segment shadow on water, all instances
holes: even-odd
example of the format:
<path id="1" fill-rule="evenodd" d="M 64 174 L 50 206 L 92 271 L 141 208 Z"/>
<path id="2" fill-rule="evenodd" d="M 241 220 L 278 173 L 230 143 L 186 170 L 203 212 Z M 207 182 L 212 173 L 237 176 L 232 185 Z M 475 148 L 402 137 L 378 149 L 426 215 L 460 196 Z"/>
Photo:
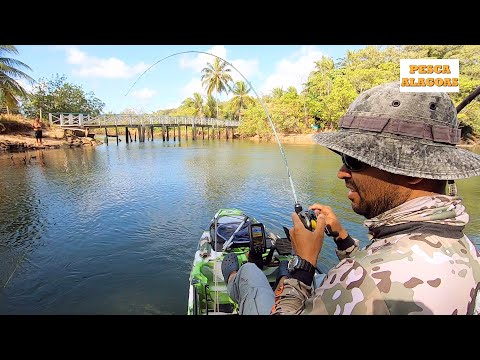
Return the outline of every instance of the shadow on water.
<path id="1" fill-rule="evenodd" d="M 45 151 L 24 162 L 18 153 L 13 162 L 9 155 L 0 155 L 0 283 L 0 314 L 186 314 L 189 272 L 200 235 L 218 208 L 239 208 L 263 223 L 269 230 L 283 235 L 282 226 L 290 227 L 294 201 L 284 164 L 277 144 L 205 140 L 174 142 L 156 141 L 152 142 L 113 145 L 90 148 L 62 149 Z M 352 212 L 344 183 L 335 177 L 341 163 L 339 157 L 318 145 L 285 145 L 285 150 L 299 201 L 306 207 L 313 202 L 321 202 L 332 206 L 349 232 L 365 244 L 366 238 L 361 217 Z M 479 246 L 480 182 L 478 178 L 458 181 L 458 187 L 472 219 L 465 232 Z M 336 264 L 333 242 L 326 241 L 320 259 L 322 271 Z"/>

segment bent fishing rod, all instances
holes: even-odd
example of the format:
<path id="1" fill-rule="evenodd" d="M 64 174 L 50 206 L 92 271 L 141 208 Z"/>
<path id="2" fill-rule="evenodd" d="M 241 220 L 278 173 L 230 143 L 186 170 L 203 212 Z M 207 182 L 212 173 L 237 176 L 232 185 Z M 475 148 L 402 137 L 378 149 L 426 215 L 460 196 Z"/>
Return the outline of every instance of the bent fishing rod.
<path id="1" fill-rule="evenodd" d="M 316 216 L 314 211 L 310 211 L 304 212 L 302 206 L 298 201 L 294 185 L 284 150 L 271 117 L 265 105 L 252 85 L 244 75 L 231 63 L 217 55 L 202 51 L 191 50 L 187 51 L 184 51 L 171 54 L 157 61 L 145 70 L 132 85 L 126 93 L 125 97 L 140 79 L 146 73 L 157 64 L 171 57 L 183 54 L 191 53 L 195 53 L 209 55 L 217 58 L 223 61 L 237 71 L 254 93 L 266 114 L 276 139 L 287 171 L 287 175 L 289 180 L 295 202 L 294 209 L 300 218 L 306 228 L 313 231 L 316 225 Z M 333 236 L 329 229 L 325 226 L 325 233 L 329 236 Z"/>

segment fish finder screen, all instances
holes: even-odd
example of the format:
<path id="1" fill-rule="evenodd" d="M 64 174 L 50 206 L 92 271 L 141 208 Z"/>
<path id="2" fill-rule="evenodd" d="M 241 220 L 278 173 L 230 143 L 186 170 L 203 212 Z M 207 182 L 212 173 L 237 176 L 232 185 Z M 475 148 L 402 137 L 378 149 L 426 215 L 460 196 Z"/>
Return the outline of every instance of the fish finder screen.
<path id="1" fill-rule="evenodd" d="M 254 245 L 257 245 L 262 246 L 263 244 L 263 234 L 261 226 L 252 226 L 251 230 L 252 234 L 252 238 Z"/>

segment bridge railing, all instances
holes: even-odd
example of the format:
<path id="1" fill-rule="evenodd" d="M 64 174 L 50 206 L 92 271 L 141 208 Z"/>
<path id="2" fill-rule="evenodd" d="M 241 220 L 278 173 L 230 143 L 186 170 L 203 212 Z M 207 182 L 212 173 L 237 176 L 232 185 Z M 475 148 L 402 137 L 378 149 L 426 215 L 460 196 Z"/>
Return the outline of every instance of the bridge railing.
<path id="1" fill-rule="evenodd" d="M 175 117 L 163 115 L 158 115 L 144 114 L 140 115 L 130 114 L 111 114 L 101 115 L 94 117 L 85 114 L 65 113 L 49 113 L 49 120 L 51 125 L 63 126 L 76 126 L 80 127 L 89 126 L 118 126 L 163 125 L 210 126 L 235 127 L 239 125 L 239 121 L 211 118 L 189 117 Z"/>
<path id="2" fill-rule="evenodd" d="M 69 126 L 84 126 L 85 123 L 89 123 L 93 118 L 89 115 L 78 113 L 49 113 L 49 121 L 50 125 Z"/>

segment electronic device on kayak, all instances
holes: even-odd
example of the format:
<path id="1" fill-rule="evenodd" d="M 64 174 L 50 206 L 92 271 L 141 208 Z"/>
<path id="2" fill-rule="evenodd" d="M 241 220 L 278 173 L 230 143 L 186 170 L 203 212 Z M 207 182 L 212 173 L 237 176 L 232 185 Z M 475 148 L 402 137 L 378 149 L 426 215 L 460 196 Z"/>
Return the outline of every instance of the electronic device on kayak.
<path id="1" fill-rule="evenodd" d="M 250 247 L 250 256 L 254 256 L 258 255 L 261 257 L 266 250 L 266 237 L 264 225 L 261 223 L 249 224 Z"/>

